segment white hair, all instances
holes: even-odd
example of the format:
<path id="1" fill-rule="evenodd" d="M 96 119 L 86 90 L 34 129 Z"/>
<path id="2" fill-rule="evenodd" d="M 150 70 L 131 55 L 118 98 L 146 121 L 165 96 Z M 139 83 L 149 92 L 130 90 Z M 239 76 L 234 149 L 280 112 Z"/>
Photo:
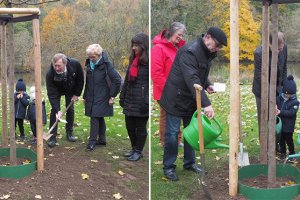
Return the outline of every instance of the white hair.
<path id="1" fill-rule="evenodd" d="M 101 46 L 98 44 L 92 44 L 88 46 L 86 50 L 87 55 L 91 54 L 100 56 L 101 55 L 103 50 Z"/>

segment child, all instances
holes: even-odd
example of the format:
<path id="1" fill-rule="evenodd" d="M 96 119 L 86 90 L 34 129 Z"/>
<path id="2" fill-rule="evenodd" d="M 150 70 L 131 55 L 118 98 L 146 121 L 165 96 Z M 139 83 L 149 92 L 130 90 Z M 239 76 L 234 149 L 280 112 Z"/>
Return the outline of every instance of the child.
<path id="1" fill-rule="evenodd" d="M 295 126 L 296 117 L 299 105 L 299 101 L 297 100 L 296 91 L 296 84 L 292 75 L 289 75 L 285 81 L 284 79 L 282 93 L 278 96 L 276 101 L 277 103 L 278 110 L 277 111 L 280 118 L 281 116 L 282 124 L 282 131 L 280 141 L 280 152 L 284 157 L 286 153 L 286 144 L 288 145 L 289 153 L 289 155 L 295 154 L 294 147 L 293 138 L 293 134 Z M 293 162 L 293 159 L 289 159 L 288 161 Z"/>
<path id="2" fill-rule="evenodd" d="M 30 98 L 26 92 L 26 86 L 22 79 L 19 79 L 17 83 L 16 84 L 16 91 L 14 94 L 15 112 L 15 129 L 18 123 L 20 134 L 20 139 L 23 141 L 27 140 L 26 139 L 24 132 L 24 120 L 26 113 L 26 107 L 28 106 L 29 102 L 29 98 Z"/>
<path id="3" fill-rule="evenodd" d="M 36 113 L 35 96 L 35 87 L 31 87 L 29 93 L 30 97 L 30 101 L 27 112 L 27 116 L 26 119 L 28 119 L 30 123 L 31 130 L 33 134 L 33 137 L 30 142 L 32 143 L 30 144 L 36 144 Z M 44 126 L 46 123 L 46 114 L 45 103 L 46 102 L 42 101 L 42 122 Z"/>

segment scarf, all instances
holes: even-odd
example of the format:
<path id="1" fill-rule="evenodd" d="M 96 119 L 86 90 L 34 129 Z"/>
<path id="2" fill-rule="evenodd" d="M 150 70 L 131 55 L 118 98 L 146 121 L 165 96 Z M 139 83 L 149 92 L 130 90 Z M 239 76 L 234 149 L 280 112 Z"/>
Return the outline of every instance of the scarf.
<path id="1" fill-rule="evenodd" d="M 102 56 L 95 62 L 97 63 L 93 63 L 92 60 L 88 60 L 90 61 L 90 67 L 93 71 L 95 67 L 98 63 L 99 65 L 100 59 L 101 61 Z"/>
<path id="2" fill-rule="evenodd" d="M 128 81 L 131 82 L 135 81 L 136 78 L 138 74 L 139 68 L 138 69 L 139 64 L 139 60 L 140 56 L 141 55 L 137 54 L 132 63 L 130 67 L 129 72 Z"/>

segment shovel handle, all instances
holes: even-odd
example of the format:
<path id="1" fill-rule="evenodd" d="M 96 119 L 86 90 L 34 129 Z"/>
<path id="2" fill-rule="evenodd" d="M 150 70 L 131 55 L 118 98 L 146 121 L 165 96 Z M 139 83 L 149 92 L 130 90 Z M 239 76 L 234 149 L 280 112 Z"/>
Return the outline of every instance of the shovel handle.
<path id="1" fill-rule="evenodd" d="M 65 111 L 64 109 L 61 116 L 63 116 L 72 105 L 73 105 L 74 101 L 71 101 L 65 109 Z M 54 129 L 57 124 L 58 124 L 59 120 L 56 120 L 55 122 L 51 127 L 47 133 L 48 136 L 53 129 Z"/>
<path id="2" fill-rule="evenodd" d="M 204 145 L 203 132 L 201 116 L 201 94 L 200 96 L 201 90 L 204 88 L 198 84 L 194 84 L 194 87 L 196 91 L 196 95 L 197 111 L 198 126 L 199 138 L 199 144 L 200 154 L 204 154 Z"/>

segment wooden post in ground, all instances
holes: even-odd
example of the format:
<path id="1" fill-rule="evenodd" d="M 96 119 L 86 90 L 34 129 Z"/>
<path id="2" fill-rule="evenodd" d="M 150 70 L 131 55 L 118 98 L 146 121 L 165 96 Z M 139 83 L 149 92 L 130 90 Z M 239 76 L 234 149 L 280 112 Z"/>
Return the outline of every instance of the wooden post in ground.
<path id="1" fill-rule="evenodd" d="M 14 98 L 14 85 L 15 87 L 14 78 L 14 63 L 15 65 L 14 58 L 14 28 L 13 23 L 9 23 L 10 46 L 9 56 L 10 60 L 9 73 L 9 90 L 10 110 L 10 162 L 12 165 L 16 165 L 17 163 L 16 153 L 15 132 L 15 117 Z"/>
<path id="2" fill-rule="evenodd" d="M 272 53 L 271 68 L 270 87 L 269 112 L 268 135 L 268 186 L 271 187 L 275 185 L 276 181 L 276 168 L 275 147 L 275 131 L 276 117 L 275 119 L 276 113 L 276 92 L 277 72 L 278 50 L 278 4 L 272 4 Z"/>
<path id="3" fill-rule="evenodd" d="M 237 192 L 238 180 L 238 137 L 239 133 L 240 113 L 240 98 L 239 75 L 239 27 L 238 23 L 239 15 L 239 0 L 230 0 L 230 125 L 229 129 L 230 133 L 230 140 L 229 161 L 229 194 L 232 196 L 236 196 Z"/>
<path id="4" fill-rule="evenodd" d="M 4 148 L 8 147 L 8 143 L 7 120 L 7 74 L 6 49 L 6 24 L 3 22 L 2 21 L 1 28 L 1 81 L 2 101 L 2 148 Z"/>
<path id="5" fill-rule="evenodd" d="M 39 26 L 39 22 L 38 18 L 34 19 L 33 20 L 33 29 L 34 49 L 34 56 L 35 76 L 36 100 L 36 124 L 37 130 L 36 128 L 37 134 L 37 165 L 38 171 L 40 171 L 44 170 L 44 157 L 43 142 L 42 133 L 43 135 L 42 118 L 42 97 L 41 76 L 41 56 L 40 41 Z"/>
<path id="6" fill-rule="evenodd" d="M 267 2 L 263 7 L 263 17 L 262 38 L 262 54 L 261 75 L 261 115 L 259 125 L 260 130 L 259 131 L 260 153 L 260 163 L 263 164 L 267 164 L 267 144 L 268 116 L 268 112 L 269 92 L 269 52 L 269 5 Z"/>

